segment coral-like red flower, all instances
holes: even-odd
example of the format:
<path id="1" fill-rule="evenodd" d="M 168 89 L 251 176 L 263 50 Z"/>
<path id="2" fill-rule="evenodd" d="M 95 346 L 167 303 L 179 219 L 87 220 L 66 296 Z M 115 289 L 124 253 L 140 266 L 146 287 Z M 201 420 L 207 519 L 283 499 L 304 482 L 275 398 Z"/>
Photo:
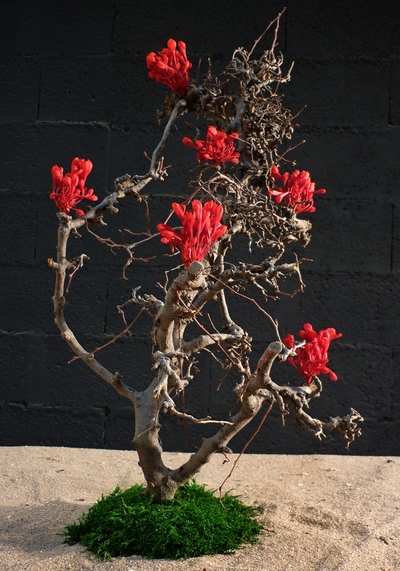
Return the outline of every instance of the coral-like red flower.
<path id="1" fill-rule="evenodd" d="M 338 376 L 332 370 L 327 367 L 328 360 L 328 352 L 331 340 L 342 337 L 342 333 L 336 333 L 335 328 L 328 328 L 318 332 L 314 331 L 311 324 L 306 323 L 303 330 L 299 333 L 300 337 L 305 340 L 305 345 L 296 349 L 296 357 L 289 357 L 288 360 L 300 373 L 305 378 L 305 382 L 309 385 L 314 377 L 320 374 L 328 374 L 331 380 L 336 381 Z M 283 341 L 286 346 L 292 350 L 295 346 L 295 340 L 293 335 L 289 334 Z"/>
<path id="2" fill-rule="evenodd" d="M 189 146 L 197 150 L 197 161 L 214 162 L 216 166 L 225 162 L 238 163 L 241 154 L 235 150 L 234 140 L 238 138 L 239 134 L 235 132 L 228 134 L 221 130 L 216 129 L 214 126 L 209 126 L 207 131 L 206 140 L 198 140 L 192 141 L 189 137 L 184 137 L 182 141 L 185 145 Z"/>
<path id="3" fill-rule="evenodd" d="M 175 92 L 184 97 L 188 91 L 189 83 L 189 71 L 192 67 L 192 63 L 188 61 L 186 53 L 186 44 L 182 41 L 177 42 L 170 38 L 167 43 L 168 48 L 164 48 L 157 54 L 153 51 L 146 56 L 146 62 L 147 66 L 150 70 L 149 77 L 168 86 Z"/>
<path id="4" fill-rule="evenodd" d="M 220 224 L 223 214 L 223 207 L 213 201 L 209 201 L 202 204 L 198 199 L 192 202 L 192 212 L 186 210 L 186 206 L 178 203 L 173 203 L 172 208 L 182 222 L 182 228 L 179 232 L 165 224 L 158 224 L 157 229 L 161 235 L 161 243 L 168 243 L 173 253 L 175 246 L 180 250 L 183 263 L 188 267 L 193 261 L 199 261 L 201 262 L 210 249 L 221 236 L 227 232 L 227 226 Z"/>
<path id="5" fill-rule="evenodd" d="M 67 173 L 63 176 L 63 168 L 55 165 L 51 169 L 53 181 L 52 192 L 49 197 L 54 200 L 59 210 L 68 215 L 72 208 L 80 217 L 84 214 L 83 210 L 75 208 L 75 205 L 84 199 L 95 201 L 99 198 L 94 194 L 94 190 L 85 188 L 86 180 L 91 171 L 93 166 L 91 161 L 77 158 L 74 158 L 71 164 L 71 172 Z"/>
<path id="6" fill-rule="evenodd" d="M 315 190 L 315 183 L 311 181 L 310 172 L 296 170 L 291 173 L 288 172 L 281 174 L 274 164 L 271 169 L 270 174 L 273 178 L 281 180 L 284 186 L 277 189 L 269 189 L 268 192 L 274 199 L 276 203 L 281 203 L 283 199 L 288 208 L 294 209 L 295 213 L 306 212 L 314 212 L 316 209 L 314 205 L 314 194 L 322 194 L 327 191 L 324 189 Z"/>

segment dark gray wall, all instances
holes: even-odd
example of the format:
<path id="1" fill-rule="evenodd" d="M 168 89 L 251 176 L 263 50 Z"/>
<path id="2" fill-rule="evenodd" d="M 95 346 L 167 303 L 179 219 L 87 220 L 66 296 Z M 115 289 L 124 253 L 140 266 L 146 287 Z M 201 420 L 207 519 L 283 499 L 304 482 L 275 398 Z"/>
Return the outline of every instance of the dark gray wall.
<path id="1" fill-rule="evenodd" d="M 54 204 L 48 198 L 51 186 L 50 167 L 55 163 L 67 168 L 75 155 L 92 159 L 95 168 L 89 180 L 101 197 L 111 190 L 114 178 L 125 173 L 144 173 L 149 163 L 143 152 L 151 153 L 161 134 L 155 114 L 166 90 L 148 78 L 144 60 L 147 52 L 160 49 L 169 37 L 187 41 L 190 59 L 209 57 L 222 66 L 237 45 L 249 47 L 286 3 L 280 1 L 250 0 L 225 3 L 141 0 L 23 1 L 3 2 L 0 23 L 0 203 L 1 207 L 0 266 L 1 299 L 0 320 L 0 445 L 57 445 L 91 447 L 128 448 L 133 432 L 133 412 L 128 404 L 78 362 L 67 364 L 72 354 L 61 342 L 53 320 L 51 299 L 54 275 L 47 267 L 47 258 L 55 255 L 57 223 Z M 317 328 L 334 327 L 344 335 L 332 344 L 331 363 L 340 380 L 335 384 L 326 379 L 324 393 L 311 410 L 322 417 L 346 413 L 352 405 L 365 416 L 364 435 L 352 448 L 352 454 L 398 454 L 400 437 L 399 322 L 400 219 L 399 168 L 400 136 L 400 46 L 398 28 L 400 9 L 398 2 L 287 0 L 279 41 L 287 63 L 296 60 L 291 83 L 286 89 L 287 104 L 295 111 L 306 105 L 293 142 L 308 141 L 293 153 L 299 168 L 309 170 L 318 186 L 328 188 L 327 194 L 317 198 L 317 212 L 310 216 L 314 225 L 312 242 L 305 253 L 315 261 L 304 269 L 305 293 L 267 307 L 279 319 L 282 333 L 295 332 L 308 320 Z M 145 292 L 152 292 L 172 261 L 164 257 L 155 265 L 139 263 L 129 269 L 129 282 L 121 280 L 122 257 L 111 255 L 84 232 L 83 239 L 73 244 L 75 256 L 85 251 L 92 259 L 75 277 L 69 297 L 69 320 L 88 347 L 97 347 L 123 328 L 114 306 L 129 297 L 130 289 L 141 283 Z M 337 435 L 320 444 L 289 424 L 284 430 L 277 415 L 272 414 L 248 450 L 261 453 L 341 453 L 345 450 Z M 101 353 L 106 366 L 120 370 L 139 389 L 148 382 L 150 365 L 149 320 L 143 318 L 128 337 Z M 153 222 L 163 220 L 173 196 L 183 194 L 193 154 L 179 145 L 181 133 L 175 136 L 165 158 L 174 166 L 166 182 L 150 186 Z M 203 361 L 204 376 L 194 381 L 187 395 L 187 408 L 195 414 L 221 415 L 230 396 L 231 378 L 219 393 L 214 392 L 221 373 L 211 361 Z M 274 334 L 267 321 L 244 302 L 234 311 L 256 338 L 254 361 Z M 165 447 L 170 450 L 192 450 L 201 437 L 190 425 L 185 432 L 177 422 L 168 420 L 163 435 Z M 116 228 L 143 228 L 143 208 L 126 200 L 118 217 L 109 218 L 109 232 L 116 237 Z M 295 370 L 281 366 L 276 378 L 296 379 Z M 234 440 L 234 449 L 239 451 L 255 427 Z M 271 45 L 268 35 L 262 47 Z"/>

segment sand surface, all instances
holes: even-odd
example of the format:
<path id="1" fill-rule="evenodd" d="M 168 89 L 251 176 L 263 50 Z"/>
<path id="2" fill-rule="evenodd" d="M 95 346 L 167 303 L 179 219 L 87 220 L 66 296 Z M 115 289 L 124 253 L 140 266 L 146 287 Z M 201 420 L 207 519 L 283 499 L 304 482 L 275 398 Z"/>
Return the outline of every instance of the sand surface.
<path id="1" fill-rule="evenodd" d="M 58 534 L 66 524 L 76 521 L 102 494 L 109 494 L 118 484 L 122 489 L 143 480 L 135 452 L 124 451 L 41 447 L 2 447 L 0 451 L 0 571 L 278 571 L 400 571 L 400 457 L 243 455 L 223 490 L 232 489 L 241 494 L 247 503 L 261 505 L 266 509 L 260 520 L 270 532 L 264 532 L 259 543 L 230 555 L 197 558 L 184 561 L 146 560 L 139 557 L 118 558 L 104 564 L 78 545 L 66 546 Z M 233 464 L 223 464 L 223 456 L 214 457 L 196 479 L 218 489 Z M 167 465 L 178 466 L 189 455 L 180 453 L 167 453 Z"/>

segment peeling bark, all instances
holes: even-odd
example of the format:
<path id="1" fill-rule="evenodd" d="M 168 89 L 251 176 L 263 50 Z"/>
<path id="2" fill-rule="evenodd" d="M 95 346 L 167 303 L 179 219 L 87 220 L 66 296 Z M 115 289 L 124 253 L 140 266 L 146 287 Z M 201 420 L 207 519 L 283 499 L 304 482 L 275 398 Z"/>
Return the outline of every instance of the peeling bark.
<path id="1" fill-rule="evenodd" d="M 231 61 L 221 78 L 213 77 L 211 72 L 191 85 L 186 98 L 179 98 L 176 94 L 167 96 L 159 118 L 167 120 L 162 136 L 152 155 L 149 171 L 143 175 L 125 175 L 116 179 L 113 192 L 98 204 L 76 219 L 59 212 L 57 259 L 47 261 L 55 273 L 54 314 L 61 336 L 78 358 L 134 406 L 135 430 L 132 444 L 137 451 L 149 493 L 159 502 L 173 497 L 177 489 L 196 474 L 215 452 L 228 453 L 230 440 L 257 416 L 264 407 L 267 413 L 274 404 L 279 408 L 283 422 L 289 414 L 300 428 L 321 439 L 327 431 L 338 430 L 348 446 L 362 432 L 357 424 L 364 419 L 353 408 L 348 415 L 323 421 L 306 413 L 310 400 L 320 396 L 323 385 L 317 376 L 310 385 L 282 386 L 272 381 L 271 370 L 276 361 L 285 361 L 292 352 L 281 343 L 278 324 L 254 298 L 243 293 L 245 289 L 256 289 L 267 303 L 282 296 L 293 296 L 304 289 L 300 265 L 311 260 L 292 257 L 290 261 L 282 261 L 287 245 L 294 242 L 306 247 L 310 239 L 311 222 L 297 217 L 296 211 L 272 200 L 269 192 L 274 184 L 270 171 L 279 161 L 288 162 L 286 149 L 281 156 L 280 146 L 292 136 L 294 116 L 283 105 L 279 87 L 290 79 L 290 71 L 285 77 L 281 70 L 283 58 L 275 53 L 279 20 L 278 16 L 273 44 L 257 61 L 251 58 L 259 38 L 249 53 L 241 47 L 235 51 Z M 123 276 L 131 263 L 137 259 L 134 254 L 143 244 L 160 237 L 158 233 L 151 234 L 148 203 L 140 193 L 150 181 L 163 181 L 168 172 L 161 153 L 180 117 L 189 112 L 202 117 L 227 133 L 237 132 L 241 161 L 236 165 L 199 168 L 192 196 L 222 204 L 224 211 L 223 223 L 229 230 L 210 249 L 204 260 L 195 260 L 175 277 L 169 287 L 165 287 L 163 300 L 148 294 L 138 295 L 139 288 L 134 289 L 130 300 L 118 307 L 119 311 L 131 304 L 150 314 L 153 320 L 154 359 L 153 374 L 145 391 L 133 389 L 134 377 L 123 383 L 120 372 L 111 372 L 77 340 L 65 317 L 67 282 L 86 261 L 85 254 L 69 261 L 67 250 L 69 238 L 76 236 L 79 228 L 86 226 L 93 236 L 112 250 L 123 249 L 127 255 Z M 224 360 L 213 354 L 225 370 L 235 370 L 238 377 L 234 391 L 237 401 L 237 413 L 222 419 L 198 418 L 177 408 L 173 396 L 187 388 L 194 377 L 196 352 L 218 349 Z M 183 465 L 172 468 L 165 466 L 160 442 L 161 416 L 166 413 L 196 424 L 216 424 L 218 428 Z M 136 242 L 119 244 L 110 239 L 97 236 L 88 226 L 104 225 L 103 215 L 118 213 L 117 202 L 127 197 L 146 202 L 148 233 Z M 261 312 L 272 329 L 272 340 L 253 371 L 250 361 L 252 339 L 232 317 L 229 306 L 231 294 L 251 302 L 251 310 Z M 256 247 L 265 256 L 256 263 L 238 260 L 234 264 L 225 262 L 230 249 L 235 253 L 235 238 L 240 234 L 246 237 L 250 248 Z M 223 326 L 219 330 L 204 319 L 207 303 L 218 313 Z M 284 280 L 292 275 L 296 283 L 292 291 L 283 291 Z M 187 326 L 194 322 L 199 330 L 197 335 L 188 339 Z"/>

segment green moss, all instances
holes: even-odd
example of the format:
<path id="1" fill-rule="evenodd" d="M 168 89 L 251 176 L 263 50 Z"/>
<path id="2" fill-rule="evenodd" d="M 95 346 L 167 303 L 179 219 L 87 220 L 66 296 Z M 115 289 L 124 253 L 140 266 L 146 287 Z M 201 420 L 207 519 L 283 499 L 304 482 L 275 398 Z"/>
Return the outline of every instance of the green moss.
<path id="1" fill-rule="evenodd" d="M 223 495 L 222 502 L 210 491 L 193 481 L 179 488 L 173 500 L 160 504 L 154 503 L 151 497 L 144 494 L 145 487 L 136 485 L 122 492 L 118 487 L 108 496 L 101 499 L 84 514 L 79 522 L 67 526 L 63 535 L 67 544 L 79 543 L 103 559 L 108 560 L 112 557 L 138 555 L 149 558 L 172 559 L 195 557 L 206 555 L 231 553 L 245 544 L 255 544 L 263 527 L 255 518 L 262 509 L 244 505 L 236 496 L 229 494 Z"/>

